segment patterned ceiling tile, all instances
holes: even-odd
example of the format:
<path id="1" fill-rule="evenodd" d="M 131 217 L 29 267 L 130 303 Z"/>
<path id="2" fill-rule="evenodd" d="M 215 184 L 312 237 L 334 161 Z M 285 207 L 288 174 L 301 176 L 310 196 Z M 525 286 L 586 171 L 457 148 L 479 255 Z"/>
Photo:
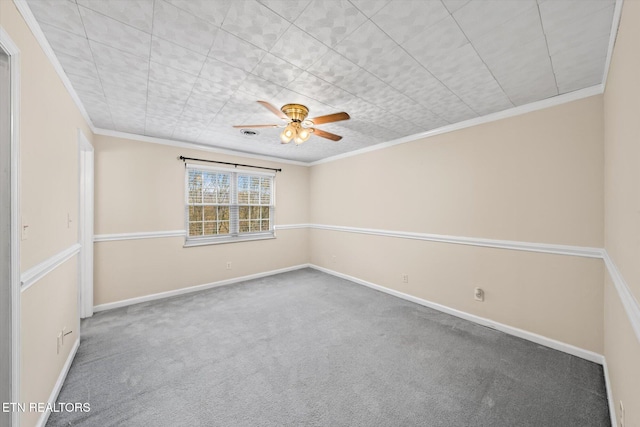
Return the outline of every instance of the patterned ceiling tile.
<path id="1" fill-rule="evenodd" d="M 94 62 L 88 59 L 70 55 L 63 53 L 58 53 L 57 57 L 66 74 L 75 74 L 85 76 L 99 81 L 98 71 Z"/>
<path id="2" fill-rule="evenodd" d="M 411 38 L 401 45 L 417 60 L 423 64 L 428 64 L 433 58 L 446 53 L 452 50 L 462 46 L 468 42 L 467 38 L 453 18 L 449 15 L 427 29 L 417 31 L 415 37 Z"/>
<path id="3" fill-rule="evenodd" d="M 86 37 L 85 30 L 78 10 L 78 6 L 74 2 L 55 0 L 28 0 L 29 6 L 33 14 L 39 22 L 46 23 L 58 28 L 75 34 L 81 36 Z"/>
<path id="4" fill-rule="evenodd" d="M 354 31 L 367 20 L 366 16 L 361 13 L 353 4 L 346 0 L 314 0 L 304 11 L 295 22 L 296 25 L 330 47 L 334 46 Z"/>
<path id="5" fill-rule="evenodd" d="M 90 45 L 94 60 L 99 72 L 103 75 L 110 73 L 118 72 L 146 79 L 148 77 L 149 63 L 148 59 L 130 54 L 110 47 L 94 41 L 90 41 Z"/>
<path id="6" fill-rule="evenodd" d="M 232 95 L 235 92 L 227 86 L 216 83 L 200 78 L 198 78 L 192 90 L 187 103 L 192 106 L 217 112 Z"/>
<path id="7" fill-rule="evenodd" d="M 163 84 L 180 88 L 191 91 L 197 79 L 197 76 L 154 62 L 150 62 L 149 80 L 158 82 Z"/>
<path id="8" fill-rule="evenodd" d="M 150 96 L 147 100 L 147 117 L 162 123 L 172 123 L 177 121 L 185 105 L 178 102 L 173 103 L 171 102 L 167 102 L 166 98 Z"/>
<path id="9" fill-rule="evenodd" d="M 422 31 L 449 15 L 448 11 L 440 1 L 404 0 L 393 0 L 375 15 L 371 19 L 390 36 L 397 42 L 402 44 L 414 37 L 416 33 Z"/>
<path id="10" fill-rule="evenodd" d="M 393 121 L 400 120 L 400 117 L 392 113 L 358 97 L 353 97 L 343 105 L 345 111 L 348 113 L 355 119 L 367 121 L 374 123 L 384 123 L 388 121 Z"/>
<path id="11" fill-rule="evenodd" d="M 471 45 L 468 44 L 449 53 L 436 58 L 429 64 L 429 71 L 467 104 L 471 108 L 478 113 L 485 111 L 492 110 L 501 106 L 505 109 L 512 105 L 502 90 Z M 482 99 L 486 98 L 486 102 Z"/>
<path id="12" fill-rule="evenodd" d="M 200 73 L 200 77 L 201 77 L 219 85 L 226 85 L 232 90 L 236 90 L 242 83 L 245 79 L 247 75 L 245 71 L 212 58 L 207 58 L 203 67 Z"/>
<path id="13" fill-rule="evenodd" d="M 148 100 L 158 100 L 163 99 L 169 104 L 176 106 L 179 105 L 184 106 L 192 91 L 184 89 L 166 85 L 153 81 L 149 81 L 148 88 Z"/>
<path id="14" fill-rule="evenodd" d="M 290 22 L 294 22 L 302 12 L 309 4 L 311 0 L 257 0 L 270 9 Z"/>
<path id="15" fill-rule="evenodd" d="M 384 6 L 388 4 L 390 0 L 349 0 L 355 6 L 365 15 L 370 18 L 383 8 Z"/>
<path id="16" fill-rule="evenodd" d="M 397 45 L 385 52 L 383 58 L 378 59 L 363 67 L 386 83 L 393 86 L 397 82 L 405 80 L 414 73 L 426 70 L 401 47 Z"/>
<path id="17" fill-rule="evenodd" d="M 442 0 L 443 3 L 450 13 L 453 13 L 465 5 L 472 0 Z"/>
<path id="18" fill-rule="evenodd" d="M 81 93 L 97 97 L 104 97 L 104 92 L 100 80 L 93 77 L 81 74 L 68 74 L 69 79 L 77 93 L 80 94 Z"/>
<path id="19" fill-rule="evenodd" d="M 129 25 L 150 34 L 152 29 L 153 10 L 154 0 L 138 0 L 116 1 L 92 0 L 76 0 L 77 4 L 93 10 L 121 22 Z"/>
<path id="20" fill-rule="evenodd" d="M 489 65 L 507 58 L 512 53 L 520 54 L 522 51 L 520 47 L 535 41 L 544 42 L 546 51 L 546 44 L 541 22 L 537 7 L 535 6 L 519 14 L 512 19 L 500 25 L 485 33 L 480 37 L 472 38 L 471 42 L 483 59 Z"/>
<path id="21" fill-rule="evenodd" d="M 195 52 L 170 42 L 153 36 L 151 47 L 151 55 L 150 60 L 195 75 L 199 74 L 205 61 L 206 56 Z"/>
<path id="22" fill-rule="evenodd" d="M 48 41 L 55 52 L 81 58 L 89 61 L 93 60 L 89 46 L 88 40 L 85 35 L 79 36 L 73 33 L 58 29 L 59 28 L 46 24 L 41 24 L 41 27 Z"/>
<path id="23" fill-rule="evenodd" d="M 223 62 L 248 72 L 251 72 L 264 56 L 267 52 L 259 47 L 255 46 L 224 30 L 220 30 L 217 34 L 214 42 L 209 53 L 209 56 Z"/>
<path id="24" fill-rule="evenodd" d="M 491 56 L 490 60 L 485 57 L 485 62 L 495 77 L 504 89 L 514 87 L 533 82 L 545 80 L 549 77 L 553 78 L 553 70 L 550 58 L 549 58 L 546 44 L 543 38 L 538 38 L 528 43 L 520 45 L 518 54 L 513 55 Z"/>
<path id="25" fill-rule="evenodd" d="M 173 42 L 179 45 L 203 54 L 207 54 L 214 40 L 218 27 L 211 23 L 199 17 L 193 15 L 162 0 L 155 0 L 154 12 L 153 35 Z"/>
<path id="26" fill-rule="evenodd" d="M 107 116 L 111 121 L 110 111 L 109 106 L 104 95 L 100 93 L 90 92 L 84 92 L 82 89 L 77 90 L 78 95 L 82 101 L 84 106 L 87 111 L 91 116 L 95 115 L 101 117 L 106 120 Z"/>
<path id="27" fill-rule="evenodd" d="M 352 99 L 354 96 L 332 84 L 327 82 L 308 72 L 303 72 L 293 81 L 286 88 L 300 94 L 304 94 L 322 103 L 333 106 L 341 106 L 346 102 Z"/>
<path id="28" fill-rule="evenodd" d="M 560 52 L 585 43 L 590 40 L 600 38 L 609 34 L 611 29 L 614 6 L 609 6 L 591 14 L 574 19 L 568 24 L 559 29 L 552 31 L 548 30 L 545 25 L 545 29 L 550 55 L 553 56 Z"/>
<path id="29" fill-rule="evenodd" d="M 616 0 L 555 0 L 551 1 L 540 2 L 539 9 L 545 32 L 549 33 L 562 30 L 573 25 L 574 21 L 613 6 Z"/>
<path id="30" fill-rule="evenodd" d="M 329 50 L 329 48 L 292 24 L 269 52 L 274 55 L 302 69 L 306 69 Z"/>
<path id="31" fill-rule="evenodd" d="M 180 119 L 180 123 L 181 122 L 199 123 L 205 126 L 210 122 L 211 122 L 216 115 L 216 112 L 187 105 L 186 105 L 182 112 Z"/>
<path id="32" fill-rule="evenodd" d="M 212 112 L 217 113 L 225 104 L 227 99 L 221 99 L 216 97 L 210 93 L 206 92 L 198 91 L 194 90 L 190 95 L 187 101 L 186 105 L 194 108 L 205 109 Z"/>
<path id="33" fill-rule="evenodd" d="M 556 85 L 555 75 L 551 74 L 542 75 L 539 79 L 533 82 L 529 81 L 517 86 L 503 86 L 505 92 L 516 106 L 522 105 L 548 98 L 558 95 L 558 89 Z"/>
<path id="34" fill-rule="evenodd" d="M 27 0 L 58 58 L 95 125 L 109 129 L 182 140 L 305 161 L 311 161 L 483 115 L 601 83 L 611 27 L 614 0 L 311 0 L 242 0 L 76 0 Z M 255 101 L 260 98 L 278 106 L 295 101 L 309 106 L 312 117 L 346 110 L 353 119 L 321 127 L 344 137 L 338 144 L 318 137 L 300 147 L 279 144 L 278 129 L 266 129 L 250 139 L 231 126 L 249 119 L 266 123 L 279 120 Z"/>
<path id="35" fill-rule="evenodd" d="M 194 127 L 188 124 L 177 123 L 179 124 L 175 127 L 171 137 L 172 139 L 181 140 L 185 140 L 187 141 L 197 139 L 204 129 L 200 127 Z"/>
<path id="36" fill-rule="evenodd" d="M 139 91 L 146 93 L 147 89 L 148 79 L 139 75 L 116 71 L 100 71 L 100 80 L 105 87 L 112 87 L 119 88 L 124 90 Z"/>
<path id="37" fill-rule="evenodd" d="M 301 69 L 269 53 L 268 53 L 254 69 L 253 73 L 269 81 L 278 85 L 285 86 L 296 78 L 302 71 Z"/>
<path id="38" fill-rule="evenodd" d="M 375 24 L 371 21 L 366 21 L 358 30 L 352 33 L 335 46 L 335 50 L 351 61 L 362 67 L 366 67 L 375 63 L 378 59 L 385 58 L 386 53 L 398 45 Z"/>
<path id="39" fill-rule="evenodd" d="M 536 7 L 536 0 L 520 0 L 514 1 L 492 0 L 472 0 L 452 14 L 468 38 L 471 40 L 477 39 L 494 28 L 533 7 Z"/>
<path id="40" fill-rule="evenodd" d="M 223 29 L 265 50 L 270 50 L 285 31 L 292 24 L 265 6 L 254 1 L 234 1 L 222 26 Z"/>
<path id="41" fill-rule="evenodd" d="M 147 97 L 147 86 L 137 88 L 125 88 L 120 85 L 116 86 L 102 83 L 105 96 L 109 104 L 112 106 L 114 101 L 119 101 L 122 103 L 117 106 L 130 105 L 135 105 L 140 107 L 143 111 L 146 107 Z"/>
<path id="42" fill-rule="evenodd" d="M 258 76 L 252 74 L 248 74 L 246 79 L 242 83 L 238 89 L 238 91 L 254 96 L 258 100 L 267 100 L 277 95 L 284 87 L 270 82 Z"/>
<path id="43" fill-rule="evenodd" d="M 123 51 L 139 56 L 148 58 L 149 56 L 151 41 L 151 35 L 142 31 L 120 22 L 87 8 L 80 6 L 79 9 L 89 39 Z"/>
<path id="44" fill-rule="evenodd" d="M 353 74 L 361 72 L 361 68 L 338 53 L 332 50 L 331 50 L 322 57 L 306 70 L 326 81 L 336 85 L 340 83 Z"/>
<path id="45" fill-rule="evenodd" d="M 221 26 L 223 22 L 231 4 L 230 0 L 166 0 L 171 4 L 194 15 L 204 19 L 212 23 L 217 26 Z"/>
<path id="46" fill-rule="evenodd" d="M 601 82 L 606 58 L 606 47 L 610 41 L 607 35 L 594 40 L 589 41 L 580 46 L 565 50 L 551 57 L 558 86 L 560 93 L 564 93 L 576 90 L 581 87 L 587 87 L 595 85 Z M 594 51 L 603 53 L 600 57 L 593 54 Z"/>

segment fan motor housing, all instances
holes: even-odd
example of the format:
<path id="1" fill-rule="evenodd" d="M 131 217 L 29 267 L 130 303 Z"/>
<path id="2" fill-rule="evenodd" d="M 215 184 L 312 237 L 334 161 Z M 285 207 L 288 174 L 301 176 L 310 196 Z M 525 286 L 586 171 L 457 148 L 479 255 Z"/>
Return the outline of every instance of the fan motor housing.
<path id="1" fill-rule="evenodd" d="M 304 121 L 307 116 L 309 112 L 308 108 L 306 106 L 299 104 L 285 104 L 281 109 L 282 112 L 294 122 L 300 122 Z"/>

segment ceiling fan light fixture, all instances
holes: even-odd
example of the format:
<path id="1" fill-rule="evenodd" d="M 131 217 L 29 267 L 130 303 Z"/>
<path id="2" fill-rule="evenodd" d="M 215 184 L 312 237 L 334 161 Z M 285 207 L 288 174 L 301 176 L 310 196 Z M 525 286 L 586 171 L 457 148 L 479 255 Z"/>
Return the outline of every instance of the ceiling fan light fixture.
<path id="1" fill-rule="evenodd" d="M 307 128 L 300 126 L 297 133 L 295 143 L 300 144 L 306 141 L 310 138 L 312 132 Z"/>
<path id="2" fill-rule="evenodd" d="M 287 125 L 280 135 L 280 140 L 281 138 L 282 143 L 288 143 L 295 137 L 297 133 L 297 129 L 295 127 L 293 122 Z"/>

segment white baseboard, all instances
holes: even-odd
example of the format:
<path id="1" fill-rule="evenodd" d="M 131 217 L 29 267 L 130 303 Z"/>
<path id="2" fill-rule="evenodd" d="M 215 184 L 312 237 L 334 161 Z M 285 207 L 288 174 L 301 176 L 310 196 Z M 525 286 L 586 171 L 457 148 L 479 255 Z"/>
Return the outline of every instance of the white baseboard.
<path id="1" fill-rule="evenodd" d="M 53 406 L 56 402 L 61 389 L 63 385 L 68 373 L 76 354 L 79 347 L 80 341 L 79 336 L 74 343 L 61 372 L 52 391 L 48 400 L 49 406 Z M 51 412 L 49 408 L 48 410 L 42 413 L 35 427 L 44 427 L 47 422 Z"/>
<path id="2" fill-rule="evenodd" d="M 455 309 L 414 296 L 407 294 L 388 288 L 351 276 L 328 269 L 310 263 L 309 267 L 368 287 L 439 311 L 512 335 L 544 346 L 576 356 L 603 365 L 604 357 L 600 354 L 565 343 L 524 330 Z"/>
<path id="3" fill-rule="evenodd" d="M 216 287 L 223 286 L 240 282 L 269 276 L 305 268 L 310 267 L 310 264 L 301 264 L 295 266 L 244 276 L 204 284 L 153 294 L 133 298 L 94 306 L 94 313 L 149 301 L 161 299 L 175 296 L 204 290 Z"/>
<path id="4" fill-rule="evenodd" d="M 608 366 L 605 357 L 603 357 L 603 363 L 602 363 L 604 374 L 605 383 L 607 394 L 608 405 L 610 414 L 611 423 L 612 427 L 617 427 L 616 405 L 614 403 L 612 387 L 610 382 L 610 378 L 608 370 Z"/>

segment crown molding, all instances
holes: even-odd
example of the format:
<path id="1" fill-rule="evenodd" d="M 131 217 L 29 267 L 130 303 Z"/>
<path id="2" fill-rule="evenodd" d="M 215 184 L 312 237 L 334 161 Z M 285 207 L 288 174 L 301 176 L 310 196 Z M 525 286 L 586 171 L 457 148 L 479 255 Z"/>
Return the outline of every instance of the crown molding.
<path id="1" fill-rule="evenodd" d="M 155 137 L 146 136 L 111 130 L 99 128 L 94 128 L 94 135 L 106 136 L 135 141 L 151 143 L 181 148 L 198 150 L 246 158 L 261 160 L 283 164 L 288 164 L 308 167 L 309 163 L 274 157 L 249 153 L 216 147 L 204 144 L 190 142 L 186 142 Z"/>
<path id="2" fill-rule="evenodd" d="M 67 76 L 45 36 L 35 17 L 29 7 L 26 0 L 12 0 L 47 57 L 61 80 L 82 116 L 91 130 L 95 133 L 95 127 L 78 95 Z"/>
<path id="3" fill-rule="evenodd" d="M 608 76 L 609 71 L 612 59 L 613 52 L 619 28 L 624 0 L 616 0 L 609 42 L 608 49 L 602 80 L 603 92 L 606 87 Z"/>
<path id="4" fill-rule="evenodd" d="M 487 115 L 448 125 L 442 127 L 371 146 L 362 149 L 356 150 L 308 163 L 308 165 L 313 166 L 367 153 L 410 142 L 479 125 L 488 123 L 548 108 L 571 102 L 603 93 L 603 84 L 597 85 L 527 104 Z"/>

